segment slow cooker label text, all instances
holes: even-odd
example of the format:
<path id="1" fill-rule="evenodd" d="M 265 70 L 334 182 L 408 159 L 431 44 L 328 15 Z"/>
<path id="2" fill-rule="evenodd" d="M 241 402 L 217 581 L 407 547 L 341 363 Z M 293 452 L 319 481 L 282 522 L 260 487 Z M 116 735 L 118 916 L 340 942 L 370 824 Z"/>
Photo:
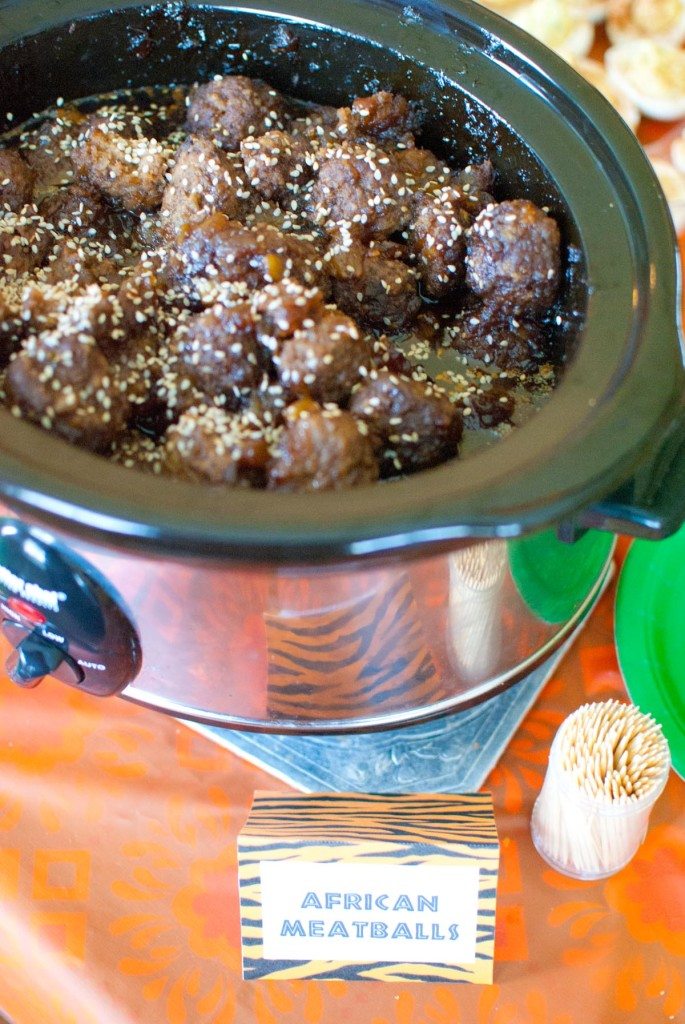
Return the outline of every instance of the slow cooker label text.
<path id="1" fill-rule="evenodd" d="M 19 597 L 28 602 L 51 612 L 60 613 L 60 603 L 65 601 L 67 595 L 61 591 L 46 590 L 37 584 L 26 580 L 11 572 L 7 567 L 0 565 L 0 585 Z"/>

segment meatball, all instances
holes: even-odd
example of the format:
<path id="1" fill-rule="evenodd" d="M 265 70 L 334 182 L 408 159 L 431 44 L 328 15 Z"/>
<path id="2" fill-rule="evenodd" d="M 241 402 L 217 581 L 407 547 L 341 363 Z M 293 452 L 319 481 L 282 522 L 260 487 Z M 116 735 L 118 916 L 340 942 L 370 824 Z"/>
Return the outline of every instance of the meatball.
<path id="1" fill-rule="evenodd" d="M 111 245 L 100 242 L 95 239 L 67 237 L 58 242 L 49 255 L 44 274 L 45 282 L 51 284 L 63 283 L 69 288 L 113 281 L 119 277 L 121 271 L 113 259 L 114 255 Z"/>
<path id="2" fill-rule="evenodd" d="M 504 371 L 511 371 L 524 375 L 534 374 L 542 363 L 550 358 L 544 333 L 539 325 L 531 321 L 516 318 L 492 317 L 480 307 L 474 307 L 465 311 L 448 329 L 448 336 L 453 347 L 463 354 Z"/>
<path id="3" fill-rule="evenodd" d="M 156 292 L 150 290 L 149 279 L 137 272 L 124 280 L 120 286 L 91 284 L 74 293 L 73 286 L 45 285 L 35 286 L 28 290 L 24 299 L 24 317 L 35 331 L 58 329 L 68 333 L 86 333 L 93 337 L 107 359 L 118 359 L 131 348 L 137 338 L 143 334 L 155 336 L 158 309 Z"/>
<path id="4" fill-rule="evenodd" d="M 123 433 L 116 438 L 113 445 L 110 457 L 114 463 L 130 469 L 135 469 L 156 475 L 163 473 L 164 469 L 164 447 L 152 438 L 145 435 L 136 430 L 130 430 Z"/>
<path id="5" fill-rule="evenodd" d="M 129 412 L 128 402 L 118 389 L 112 372 L 104 356 L 97 347 L 92 336 L 85 334 L 68 334 L 57 331 L 29 337 L 8 368 L 6 385 L 9 403 L 22 414 L 49 430 L 53 430 L 70 442 L 97 452 L 107 452 L 116 436 L 124 428 Z"/>
<path id="6" fill-rule="evenodd" d="M 240 148 L 246 174 L 250 183 L 261 195 L 270 200 L 277 200 L 299 190 L 313 175 L 313 160 L 310 154 L 310 148 L 306 140 L 279 130 L 274 130 L 255 138 L 249 137 L 241 142 Z"/>
<path id="7" fill-rule="evenodd" d="M 398 260 L 386 259 L 371 253 L 364 261 L 360 277 L 335 282 L 333 288 L 334 301 L 345 312 L 353 316 L 362 324 L 383 331 L 397 332 L 406 329 L 421 308 L 421 300 L 418 294 L 416 276 L 413 270 Z"/>
<path id="8" fill-rule="evenodd" d="M 182 415 L 177 424 L 168 429 L 165 446 L 165 467 L 172 474 L 193 481 L 201 481 L 212 484 L 265 486 L 266 470 L 269 454 L 269 449 L 262 429 L 253 422 L 215 407 L 203 405 L 190 409 Z"/>
<path id="9" fill-rule="evenodd" d="M 415 201 L 413 217 L 409 228 L 408 237 L 410 249 L 416 260 L 417 269 L 425 295 L 435 299 L 443 298 L 456 288 L 464 279 L 466 234 L 473 220 L 464 209 L 462 193 L 447 185 L 432 195 L 419 193 Z"/>
<path id="10" fill-rule="evenodd" d="M 268 225 L 258 224 L 247 227 L 220 214 L 215 214 L 203 221 L 181 242 L 178 252 L 185 276 L 208 274 L 220 281 L 232 284 L 244 294 L 270 283 L 293 277 L 308 285 L 318 285 L 322 280 L 322 266 L 317 249 L 310 243 L 291 235 L 287 235 Z"/>
<path id="11" fill-rule="evenodd" d="M 41 202 L 39 209 L 44 220 L 53 225 L 56 230 L 62 233 L 76 236 L 93 235 L 108 228 L 110 219 L 110 211 L 104 202 L 99 191 L 85 182 L 78 182 L 56 190 Z"/>
<path id="12" fill-rule="evenodd" d="M 337 410 L 322 409 L 307 401 L 298 403 L 288 410 L 286 426 L 281 434 L 268 470 L 268 488 L 292 491 L 311 491 L 344 488 L 372 482 L 378 478 L 378 466 L 369 439 L 363 434 L 359 424 L 350 414 Z"/>
<path id="13" fill-rule="evenodd" d="M 445 394 L 429 383 L 403 377 L 383 370 L 373 372 L 367 382 L 353 394 L 349 410 L 367 426 L 369 437 L 381 462 L 381 476 L 389 476 L 413 472 L 436 465 L 456 455 L 462 432 L 462 418 L 460 412 Z"/>
<path id="14" fill-rule="evenodd" d="M 106 131 L 98 127 L 93 127 L 86 132 L 80 144 L 72 153 L 72 160 L 76 172 L 94 185 L 111 200 L 121 204 L 126 210 L 136 213 L 152 210 L 160 206 L 166 183 L 166 172 L 170 157 L 170 149 L 154 139 L 138 138 L 130 139 L 113 131 Z"/>
<path id="15" fill-rule="evenodd" d="M 320 289 L 306 287 L 296 280 L 289 278 L 275 284 L 268 285 L 252 297 L 252 307 L 257 319 L 257 334 L 261 342 L 274 352 L 277 348 L 279 340 L 292 336 L 296 330 L 312 326 L 323 317 L 325 297 Z"/>
<path id="16" fill-rule="evenodd" d="M 414 147 L 397 151 L 397 159 L 404 174 L 407 187 L 411 192 L 434 192 L 451 182 L 453 172 L 436 154 L 429 150 Z"/>
<path id="17" fill-rule="evenodd" d="M 162 228 L 167 235 L 173 238 L 201 222 L 214 212 L 221 212 L 230 218 L 239 219 L 244 211 L 245 201 L 249 196 L 245 180 L 235 159 L 228 156 L 208 138 L 190 137 L 180 148 L 163 196 L 160 216 Z"/>
<path id="18" fill-rule="evenodd" d="M 484 429 L 495 429 L 503 423 L 510 422 L 515 409 L 515 402 L 514 398 L 503 384 L 492 382 L 489 378 L 482 382 L 482 386 L 471 385 L 465 394 L 460 397 L 458 404 L 463 411 L 464 423 L 473 428 L 478 426 Z"/>
<path id="19" fill-rule="evenodd" d="M 160 346 L 157 339 L 143 334 L 131 341 L 116 354 L 111 356 L 111 364 L 119 391 L 125 396 L 130 405 L 129 424 L 143 428 L 146 432 L 162 435 L 169 424 L 177 417 L 169 414 L 165 396 L 158 394 L 156 389 L 160 387 L 160 382 L 168 371 L 168 355 L 160 356 Z M 189 404 L 196 400 L 194 395 L 189 397 Z"/>
<path id="20" fill-rule="evenodd" d="M 338 113 L 335 107 L 315 104 L 307 104 L 304 113 L 292 120 L 288 129 L 289 133 L 305 139 L 316 149 L 328 144 L 339 141 L 335 136 L 338 123 Z"/>
<path id="21" fill-rule="evenodd" d="M 358 327 L 350 318 L 337 311 L 329 311 L 313 326 L 296 331 L 292 338 L 286 340 L 275 360 L 279 378 L 285 390 L 292 395 L 308 395 L 321 403 L 346 403 L 355 384 L 368 373 L 373 361 L 373 350 L 368 340 L 362 336 Z"/>
<path id="22" fill-rule="evenodd" d="M 36 190 L 42 191 L 47 188 L 67 182 L 73 177 L 73 167 L 71 161 L 71 153 L 78 144 L 80 136 L 86 125 L 86 118 L 76 107 L 70 105 L 62 108 L 53 116 L 47 118 L 35 127 L 22 134 L 20 147 L 23 157 L 36 173 Z"/>
<path id="23" fill-rule="evenodd" d="M 39 333 L 56 328 L 59 321 L 67 312 L 78 293 L 75 289 L 58 284 L 33 283 L 25 288 L 22 293 L 21 306 L 21 317 L 28 333 Z"/>
<path id="24" fill-rule="evenodd" d="M 40 267 L 57 244 L 57 237 L 51 225 L 45 222 L 34 205 L 29 205 L 17 214 L 0 210 L 0 267 L 6 278 L 14 278 L 32 271 Z"/>
<path id="25" fill-rule="evenodd" d="M 113 339 L 118 341 L 134 339 L 142 334 L 157 335 L 161 301 L 162 280 L 156 263 L 148 259 L 143 259 L 132 267 L 120 285 L 115 296 L 115 323 L 124 333 Z"/>
<path id="26" fill-rule="evenodd" d="M 211 396 L 225 396 L 227 409 L 236 409 L 248 399 L 252 390 L 260 385 L 264 371 L 264 350 L 256 338 L 256 326 L 249 303 L 241 303 L 229 308 L 218 304 L 203 313 L 189 318 L 177 330 L 169 344 L 171 355 L 177 359 L 179 372 L 189 379 L 201 392 Z"/>
<path id="27" fill-rule="evenodd" d="M 15 213 L 19 213 L 21 209 L 32 201 L 36 175 L 35 171 L 31 168 L 17 151 L 12 149 L 0 149 L 0 209 L 10 210 Z"/>
<path id="28" fill-rule="evenodd" d="M 558 290 L 560 271 L 560 234 L 556 222 L 531 202 L 524 200 L 513 200 L 489 206 L 480 213 L 473 226 L 467 243 L 466 270 L 467 285 L 488 303 L 510 313 L 525 313 L 534 314 L 546 310 L 552 303 Z"/>
<path id="29" fill-rule="evenodd" d="M 106 356 L 110 354 L 109 349 L 115 347 L 112 337 L 118 325 L 117 312 L 112 298 L 106 294 L 101 286 L 94 284 L 71 296 L 67 293 L 62 301 L 63 310 L 57 314 L 55 321 L 48 329 L 55 329 L 67 334 L 86 334 L 94 338 Z M 45 316 L 49 317 L 49 306 L 51 297 L 56 311 L 59 305 L 59 296 L 60 286 L 48 286 L 43 291 L 42 301 L 36 306 L 36 288 L 27 297 L 27 304 L 30 309 L 33 305 L 32 313 L 38 329 L 42 326 L 40 322 Z"/>
<path id="30" fill-rule="evenodd" d="M 286 125 L 286 107 L 283 99 L 278 92 L 261 80 L 232 75 L 214 80 L 206 84 L 195 87 L 191 93 L 186 125 L 188 131 L 193 134 L 210 137 L 223 149 L 235 151 L 239 149 L 241 141 L 251 135 L 261 135 L 272 129 L 283 129 Z"/>
<path id="31" fill-rule="evenodd" d="M 494 166 L 487 160 L 480 164 L 468 165 L 456 175 L 456 183 L 462 194 L 465 208 L 474 217 L 486 207 L 494 202 L 491 192 L 495 176 Z"/>
<path id="32" fill-rule="evenodd" d="M 381 91 L 370 96 L 356 98 L 350 108 L 341 108 L 338 112 L 338 132 L 349 138 L 361 136 L 392 142 L 413 141 L 411 133 L 420 128 L 421 119 L 415 106 L 407 101 L 403 96 L 385 91 Z"/>
<path id="33" fill-rule="evenodd" d="M 18 304 L 6 297 L 0 288 L 0 368 L 4 367 L 21 339 L 25 326 L 22 320 Z"/>
<path id="34" fill-rule="evenodd" d="M 313 219 L 333 234 L 348 230 L 365 239 L 395 232 L 408 222 L 410 214 L 407 191 L 403 175 L 396 157 L 370 143 L 365 146 L 344 144 L 328 151 L 320 157 L 320 169 L 311 191 L 309 204 Z"/>

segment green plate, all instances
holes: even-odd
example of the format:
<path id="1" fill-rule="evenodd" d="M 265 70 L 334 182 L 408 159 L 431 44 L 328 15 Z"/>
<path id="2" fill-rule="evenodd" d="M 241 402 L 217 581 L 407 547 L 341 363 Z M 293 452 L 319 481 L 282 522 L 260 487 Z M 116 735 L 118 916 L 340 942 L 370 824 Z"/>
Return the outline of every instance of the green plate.
<path id="1" fill-rule="evenodd" d="M 630 698 L 643 712 L 650 713 L 660 724 L 669 743 L 673 768 L 685 779 L 685 528 L 678 533 L 665 541 L 637 541 L 632 544 L 621 572 L 616 598 L 615 633 L 619 664 Z"/>
<path id="2" fill-rule="evenodd" d="M 545 622 L 555 624 L 569 621 L 596 585 L 611 556 L 615 540 L 611 534 L 588 531 L 572 545 L 558 539 L 555 531 L 546 531 L 507 542 L 511 574 L 521 597 L 532 611 Z"/>

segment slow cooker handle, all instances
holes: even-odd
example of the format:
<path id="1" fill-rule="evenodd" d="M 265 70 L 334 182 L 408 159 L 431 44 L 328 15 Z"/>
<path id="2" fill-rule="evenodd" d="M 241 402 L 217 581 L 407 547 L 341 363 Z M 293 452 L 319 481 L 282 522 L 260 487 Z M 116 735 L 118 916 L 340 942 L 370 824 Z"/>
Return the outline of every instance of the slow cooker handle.
<path id="1" fill-rule="evenodd" d="M 670 431 L 656 457 L 638 470 L 633 478 L 611 497 L 590 508 L 583 516 L 583 526 L 601 529 L 645 539 L 662 539 L 674 533 L 685 523 L 685 399 L 680 415 L 673 424 Z"/>

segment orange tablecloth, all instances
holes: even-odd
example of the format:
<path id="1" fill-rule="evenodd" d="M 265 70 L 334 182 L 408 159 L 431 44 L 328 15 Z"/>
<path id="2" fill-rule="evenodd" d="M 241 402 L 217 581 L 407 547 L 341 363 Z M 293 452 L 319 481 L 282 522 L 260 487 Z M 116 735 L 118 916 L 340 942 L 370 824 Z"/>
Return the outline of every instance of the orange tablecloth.
<path id="1" fill-rule="evenodd" d="M 241 982 L 235 841 L 255 789 L 286 787 L 175 721 L 117 700 L 98 700 L 49 682 L 28 693 L 0 680 L 0 1010 L 15 1024 L 276 1024 L 356 1024 L 649 1024 L 685 1021 L 685 783 L 673 775 L 654 812 L 645 844 L 631 864 L 611 879 L 595 883 L 574 882 L 550 870 L 537 856 L 529 835 L 529 816 L 543 777 L 551 738 L 562 719 L 583 701 L 625 694 L 613 648 L 613 593 L 606 593 L 590 624 L 523 723 L 487 785 L 493 793 L 502 847 L 494 986 Z"/>

